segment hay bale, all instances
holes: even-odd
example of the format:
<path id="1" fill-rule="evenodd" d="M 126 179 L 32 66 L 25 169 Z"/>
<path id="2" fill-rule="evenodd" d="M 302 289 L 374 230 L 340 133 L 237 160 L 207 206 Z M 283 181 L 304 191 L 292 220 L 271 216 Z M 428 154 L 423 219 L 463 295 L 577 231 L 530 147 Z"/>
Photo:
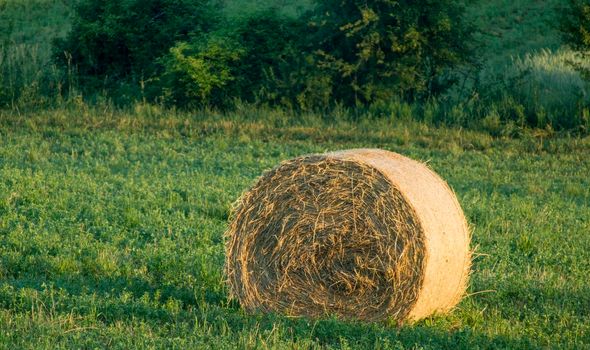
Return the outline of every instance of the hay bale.
<path id="1" fill-rule="evenodd" d="M 469 232 L 464 216 L 455 196 L 446 183 L 426 166 L 396 153 L 373 149 L 358 149 L 320 155 L 311 155 L 290 160 L 264 174 L 240 200 L 227 233 L 226 272 L 231 293 L 247 311 L 280 312 L 288 315 L 318 317 L 333 315 L 347 319 L 382 320 L 391 318 L 400 322 L 417 320 L 438 312 L 448 311 L 458 303 L 466 288 L 470 265 Z"/>

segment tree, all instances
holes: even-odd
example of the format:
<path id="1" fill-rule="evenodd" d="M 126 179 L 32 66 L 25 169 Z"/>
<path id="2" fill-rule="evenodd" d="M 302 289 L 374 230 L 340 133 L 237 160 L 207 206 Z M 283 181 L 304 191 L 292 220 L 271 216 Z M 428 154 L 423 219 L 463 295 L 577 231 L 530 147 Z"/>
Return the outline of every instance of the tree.
<path id="1" fill-rule="evenodd" d="M 316 49 L 315 54 L 317 67 L 329 73 L 333 80 L 334 99 L 351 103 L 363 104 L 396 96 L 411 100 L 419 99 L 442 92 L 453 83 L 452 74 L 445 74 L 449 68 L 466 63 L 470 56 L 471 26 L 464 21 L 464 8 L 459 2 L 451 0 L 326 0 L 317 2 L 316 7 L 311 16 L 311 24 L 318 29 L 314 39 Z"/>

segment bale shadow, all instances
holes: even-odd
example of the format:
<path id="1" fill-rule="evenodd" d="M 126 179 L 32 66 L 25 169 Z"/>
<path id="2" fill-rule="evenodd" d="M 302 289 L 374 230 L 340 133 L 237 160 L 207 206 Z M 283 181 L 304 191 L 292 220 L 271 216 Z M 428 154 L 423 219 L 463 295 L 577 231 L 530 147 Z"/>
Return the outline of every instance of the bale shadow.
<path id="1" fill-rule="evenodd" d="M 379 344 L 397 348 L 466 349 L 478 348 L 483 349 L 509 348 L 514 349 L 539 348 L 534 339 L 502 335 L 490 336 L 466 327 L 451 331 L 420 323 L 410 326 L 394 327 L 378 323 L 351 322 L 334 319 L 312 320 L 304 318 L 290 318 L 273 314 L 246 315 L 236 302 L 228 300 L 226 293 L 211 291 L 200 296 L 190 289 L 171 286 L 161 286 L 157 289 L 147 281 L 137 278 L 108 278 L 99 280 L 81 278 L 77 279 L 57 279 L 51 282 L 50 287 L 55 293 L 49 293 L 47 284 L 37 279 L 23 279 L 6 281 L 18 294 L 18 289 L 31 288 L 39 291 L 44 304 L 60 313 L 66 314 L 72 311 L 79 315 L 86 316 L 94 313 L 102 324 L 112 324 L 117 322 L 142 321 L 155 326 L 183 323 L 197 329 L 200 324 L 206 324 L 216 333 L 225 330 L 236 334 L 250 330 L 259 334 L 272 333 L 274 329 L 282 329 L 279 336 L 282 341 L 312 340 L 315 344 L 326 347 L 372 348 Z M 573 311 L 577 300 L 587 300 L 587 296 L 563 294 L 556 290 L 533 290 L 524 292 L 535 294 L 546 303 L 559 305 Z M 18 305 L 7 303 L 0 292 L 0 308 L 26 311 L 30 306 L 25 303 Z M 170 297 L 182 302 L 182 309 L 174 311 L 163 306 Z M 536 311 L 540 314 L 544 310 L 540 308 Z M 52 299 L 55 304 L 50 306 Z M 586 290 L 579 293 L 590 292 Z"/>

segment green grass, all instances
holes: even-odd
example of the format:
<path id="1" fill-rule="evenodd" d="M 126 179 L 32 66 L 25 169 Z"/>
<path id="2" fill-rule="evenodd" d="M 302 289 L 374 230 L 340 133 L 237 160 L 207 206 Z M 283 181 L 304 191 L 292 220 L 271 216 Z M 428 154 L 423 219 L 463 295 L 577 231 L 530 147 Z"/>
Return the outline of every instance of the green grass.
<path id="1" fill-rule="evenodd" d="M 300 122 L 281 112 L 244 110 L 230 117 L 206 112 L 194 115 L 166 112 L 150 106 L 137 106 L 136 110 L 124 112 L 101 108 L 76 108 L 33 114 L 1 113 L 0 122 L 0 348 L 123 348 L 166 347 L 225 348 L 244 347 L 275 348 L 483 348 L 590 347 L 590 290 L 586 279 L 590 266 L 590 139 L 527 133 L 515 138 L 493 138 L 486 134 L 456 129 L 433 129 L 425 125 L 383 119 L 361 123 L 327 122 L 309 114 Z M 377 147 L 393 150 L 428 163 L 453 186 L 473 229 L 473 245 L 478 247 L 468 295 L 452 314 L 429 318 L 415 325 L 398 328 L 388 325 L 284 318 L 278 315 L 246 315 L 228 296 L 223 281 L 223 236 L 231 204 L 263 171 L 283 160 L 303 154 L 356 147 Z M 257 113 L 266 113 L 265 121 L 256 121 Z"/>

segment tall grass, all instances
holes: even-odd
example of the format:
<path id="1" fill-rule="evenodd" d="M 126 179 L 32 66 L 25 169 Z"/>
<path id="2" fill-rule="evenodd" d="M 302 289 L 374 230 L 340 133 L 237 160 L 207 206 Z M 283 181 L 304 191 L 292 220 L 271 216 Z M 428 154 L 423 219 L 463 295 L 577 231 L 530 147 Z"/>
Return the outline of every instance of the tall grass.
<path id="1" fill-rule="evenodd" d="M 64 36 L 69 29 L 69 19 L 75 0 L 0 0 L 0 107 L 42 106 L 58 101 L 63 95 L 63 88 L 68 77 L 52 61 L 52 42 L 55 38 Z"/>
<path id="2" fill-rule="evenodd" d="M 585 61 L 577 54 L 568 50 L 551 51 L 545 49 L 535 54 L 531 53 L 513 59 L 506 74 L 507 78 L 516 77 L 524 73 L 524 79 L 518 82 L 520 86 L 512 92 L 525 109 L 536 116 L 539 124 L 560 124 L 567 128 L 580 124 L 580 107 L 588 105 L 590 100 L 588 83 L 583 80 L 579 72 L 572 67 L 573 62 L 590 68 L 590 63 Z"/>
<path id="3" fill-rule="evenodd" d="M 46 60 L 45 54 L 39 45 L 31 44 L 21 44 L 17 45 L 13 45 L 8 48 L 4 47 L 0 53 L 0 82 L 2 89 L 0 92 L 0 103 L 14 107 L 25 105 L 33 106 L 46 105 L 54 101 L 57 97 L 62 96 L 63 76 L 59 68 Z"/>

